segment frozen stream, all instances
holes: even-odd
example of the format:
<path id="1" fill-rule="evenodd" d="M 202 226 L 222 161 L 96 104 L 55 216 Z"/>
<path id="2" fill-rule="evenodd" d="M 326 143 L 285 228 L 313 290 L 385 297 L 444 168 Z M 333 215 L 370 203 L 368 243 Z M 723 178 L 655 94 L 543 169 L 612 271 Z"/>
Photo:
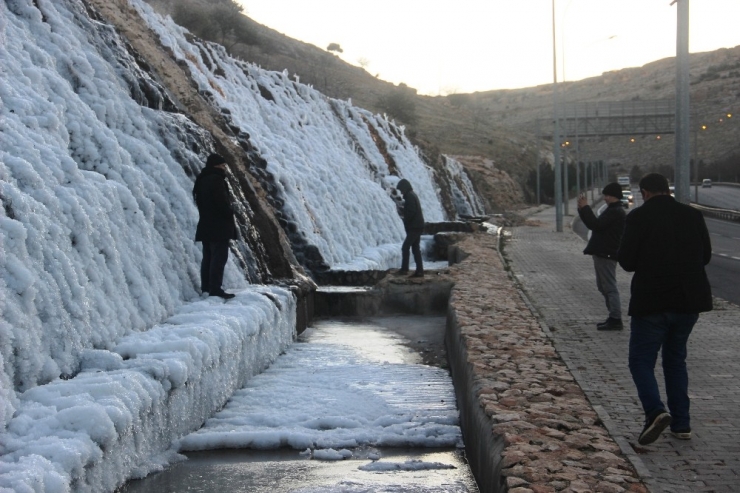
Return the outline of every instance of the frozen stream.
<path id="1" fill-rule="evenodd" d="M 127 493 L 147 491 L 168 492 L 372 492 L 478 492 L 476 484 L 464 459 L 453 386 L 445 365 L 443 344 L 445 317 L 403 316 L 321 321 L 308 330 L 267 371 L 253 378 L 200 430 L 182 439 L 180 448 L 189 458 L 165 471 L 130 483 L 122 491 Z"/>

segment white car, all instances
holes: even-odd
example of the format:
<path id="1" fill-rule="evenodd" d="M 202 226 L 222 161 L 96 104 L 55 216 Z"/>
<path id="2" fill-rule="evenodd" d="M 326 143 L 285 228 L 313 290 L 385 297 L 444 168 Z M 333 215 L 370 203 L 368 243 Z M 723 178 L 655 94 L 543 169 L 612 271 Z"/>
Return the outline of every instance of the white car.
<path id="1" fill-rule="evenodd" d="M 707 178 L 702 180 L 702 188 L 711 188 L 712 186 L 712 180 Z"/>

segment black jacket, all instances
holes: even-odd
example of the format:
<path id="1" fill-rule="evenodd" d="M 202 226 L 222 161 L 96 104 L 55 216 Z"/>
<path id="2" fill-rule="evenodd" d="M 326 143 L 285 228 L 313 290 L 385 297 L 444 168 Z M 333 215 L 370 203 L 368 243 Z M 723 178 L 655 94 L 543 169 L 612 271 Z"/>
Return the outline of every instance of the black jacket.
<path id="1" fill-rule="evenodd" d="M 626 215 L 621 202 L 616 202 L 609 205 L 600 216 L 596 217 L 590 206 L 586 206 L 578 209 L 579 216 L 587 228 L 591 230 L 592 234 L 583 253 L 616 260 L 617 255 L 624 228 Z"/>
<path id="2" fill-rule="evenodd" d="M 404 227 L 406 232 L 414 231 L 416 232 L 424 230 L 425 223 L 421 206 L 418 197 L 413 190 L 410 184 L 407 180 L 403 179 L 398 184 L 398 190 L 402 192 L 404 200 L 403 215 L 403 219 Z"/>
<path id="3" fill-rule="evenodd" d="M 404 227 L 407 232 L 412 231 L 423 231 L 425 223 L 419 199 L 413 190 L 403 194 L 404 198 L 404 218 L 403 216 Z"/>
<path id="4" fill-rule="evenodd" d="M 203 169 L 196 180 L 193 193 L 200 215 L 196 231 L 195 240 L 212 242 L 229 240 L 237 238 L 233 212 L 228 188 L 224 171 L 212 166 Z"/>
<path id="5" fill-rule="evenodd" d="M 681 313 L 697 313 L 712 310 L 711 289 L 704 269 L 711 259 L 711 244 L 707 228 L 702 214 L 694 208 L 678 202 L 670 195 L 659 195 L 651 198 L 627 216 L 625 230 L 618 255 L 619 264 L 628 272 L 633 272 L 629 310 L 630 316 L 642 316 L 669 311 Z"/>

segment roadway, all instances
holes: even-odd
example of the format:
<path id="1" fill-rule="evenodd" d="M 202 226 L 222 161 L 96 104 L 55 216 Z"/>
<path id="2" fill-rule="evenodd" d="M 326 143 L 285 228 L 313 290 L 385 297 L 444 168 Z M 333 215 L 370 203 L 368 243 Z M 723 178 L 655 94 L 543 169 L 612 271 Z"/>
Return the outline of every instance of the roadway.
<path id="1" fill-rule="evenodd" d="M 740 210 L 740 187 L 715 185 L 710 188 L 698 187 L 699 204 L 711 207 L 733 210 Z M 695 196 L 695 187 L 691 185 L 690 192 L 691 201 L 696 203 Z"/>
<path id="2" fill-rule="evenodd" d="M 740 253 L 740 223 L 706 218 L 706 223 L 711 237 L 713 252 L 712 260 L 706 269 L 713 295 L 738 305 L 740 305 Z M 699 204 L 708 206 L 736 210 L 740 210 L 740 187 L 715 185 L 710 188 L 699 188 Z M 641 195 L 638 190 L 633 190 L 634 201 L 629 210 L 642 204 Z M 578 220 L 574 226 L 575 231 L 584 238 L 584 227 Z M 694 186 L 691 190 L 692 201 L 694 197 Z"/>
<path id="3" fill-rule="evenodd" d="M 707 226 L 710 233 L 713 250 L 712 260 L 706 269 L 714 295 L 731 302 L 740 305 L 740 254 L 740 224 L 706 217 Z M 733 210 L 740 210 L 740 187 L 715 185 L 710 188 L 698 187 L 698 204 L 707 206 Z M 691 201 L 695 201 L 695 186 L 690 187 Z"/>
<path id="4" fill-rule="evenodd" d="M 738 223 L 709 218 L 705 218 L 711 239 L 713 252 L 712 260 L 706 269 L 714 295 L 736 304 L 740 305 L 740 264 L 740 224 Z M 739 188 L 737 194 L 740 195 Z"/>

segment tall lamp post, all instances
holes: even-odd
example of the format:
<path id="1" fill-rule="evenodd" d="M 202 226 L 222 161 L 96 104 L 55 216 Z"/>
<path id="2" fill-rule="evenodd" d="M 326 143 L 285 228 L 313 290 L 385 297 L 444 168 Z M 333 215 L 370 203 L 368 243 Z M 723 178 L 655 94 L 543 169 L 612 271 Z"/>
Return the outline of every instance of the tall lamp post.
<path id="1" fill-rule="evenodd" d="M 695 123 L 694 134 L 693 150 L 694 160 L 694 173 L 695 185 L 694 202 L 699 205 L 699 176 L 698 153 L 698 129 Z M 706 130 L 706 125 L 699 126 L 702 130 Z"/>
<path id="2" fill-rule="evenodd" d="M 556 221 L 556 232 L 563 232 L 563 210 L 561 172 L 560 155 L 560 145 L 558 103 L 557 67 L 556 50 L 555 8 L 555 0 L 552 0 L 552 28 L 553 50 L 553 95 L 554 117 L 554 131 L 553 142 L 554 168 L 555 181 L 554 186 Z"/>
<path id="3" fill-rule="evenodd" d="M 689 203 L 690 187 L 690 156 L 689 141 L 690 137 L 689 118 L 689 106 L 690 102 L 689 87 L 689 0 L 674 0 L 670 5 L 677 4 L 676 94 L 675 161 L 675 198 L 681 203 Z"/>

